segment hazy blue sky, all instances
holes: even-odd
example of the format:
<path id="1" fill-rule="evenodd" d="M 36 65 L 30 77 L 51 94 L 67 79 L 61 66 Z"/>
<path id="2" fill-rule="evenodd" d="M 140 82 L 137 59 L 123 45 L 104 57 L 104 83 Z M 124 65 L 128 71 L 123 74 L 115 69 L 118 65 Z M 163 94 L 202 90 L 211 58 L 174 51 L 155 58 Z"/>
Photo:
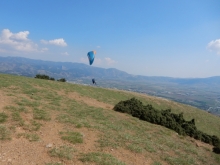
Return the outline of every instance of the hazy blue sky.
<path id="1" fill-rule="evenodd" d="M 0 0 L 0 56 L 20 56 L 34 59 L 38 59 L 54 61 L 77 62 L 88 64 L 87 56 L 87 52 L 91 50 L 96 50 L 97 52 L 93 66 L 107 68 L 115 68 L 132 74 L 152 76 L 189 77 L 201 77 L 220 76 L 220 0 Z"/>

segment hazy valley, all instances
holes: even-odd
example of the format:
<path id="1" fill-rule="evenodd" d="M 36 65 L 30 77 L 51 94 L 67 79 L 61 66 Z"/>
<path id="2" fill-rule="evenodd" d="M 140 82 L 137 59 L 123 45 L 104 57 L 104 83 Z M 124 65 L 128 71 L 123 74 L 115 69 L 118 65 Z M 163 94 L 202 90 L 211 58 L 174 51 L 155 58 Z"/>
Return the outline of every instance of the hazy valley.
<path id="1" fill-rule="evenodd" d="M 61 62 L 56 62 L 37 60 L 15 57 L 0 57 L 0 72 L 4 73 L 27 76 L 30 77 L 35 77 L 36 74 L 45 74 L 56 79 L 61 78 L 65 78 L 69 82 L 89 85 L 93 85 L 91 79 L 95 78 L 98 86 L 103 87 L 110 88 L 114 88 L 137 92 L 165 98 L 173 100 L 182 103 L 194 106 L 209 112 L 216 115 L 220 115 L 220 76 L 207 78 L 193 78 L 189 79 L 183 78 L 159 77 L 152 77 L 133 75 L 127 73 L 113 68 L 109 69 L 98 68 L 79 63 Z"/>

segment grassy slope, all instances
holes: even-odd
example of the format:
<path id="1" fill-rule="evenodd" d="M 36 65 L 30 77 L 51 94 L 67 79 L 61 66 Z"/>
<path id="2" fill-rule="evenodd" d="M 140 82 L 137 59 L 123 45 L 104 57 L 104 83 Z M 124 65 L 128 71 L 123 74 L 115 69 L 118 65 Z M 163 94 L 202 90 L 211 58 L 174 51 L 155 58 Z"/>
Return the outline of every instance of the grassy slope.
<path id="1" fill-rule="evenodd" d="M 8 97 L 12 100 L 14 104 L 4 107 L 4 110 L 8 117 L 6 122 L 0 124 L 0 131 L 6 134 L 9 132 L 8 137 L 12 137 L 17 136 L 16 131 L 12 131 L 14 127 L 21 126 L 24 130 L 29 129 L 30 134 L 18 135 L 26 137 L 30 141 L 36 141 L 42 137 L 38 133 L 43 126 L 44 122 L 53 120 L 58 123 L 62 124 L 62 128 L 69 128 L 69 126 L 79 129 L 85 128 L 90 130 L 94 130 L 98 132 L 96 150 L 91 153 L 75 151 L 75 156 L 73 160 L 67 160 L 67 164 L 76 159 L 83 161 L 94 161 L 98 164 L 129 164 L 128 159 L 121 156 L 119 151 L 123 151 L 138 156 L 143 159 L 150 160 L 150 164 L 220 164 L 220 156 L 212 153 L 210 145 L 202 144 L 199 148 L 195 145 L 199 142 L 189 138 L 176 135 L 176 133 L 168 129 L 142 121 L 127 115 L 112 111 L 108 109 L 91 106 L 68 97 L 69 94 L 76 92 L 82 97 L 95 99 L 100 102 L 104 102 L 113 106 L 120 101 L 135 97 L 141 100 L 146 104 L 149 103 L 159 109 L 171 108 L 174 113 L 184 112 L 184 116 L 187 119 L 195 118 L 196 124 L 199 129 L 209 134 L 214 134 L 220 137 L 220 118 L 212 115 L 206 112 L 193 107 L 169 101 L 164 99 L 142 95 L 140 94 L 122 91 L 111 90 L 100 88 L 57 82 L 42 80 L 10 75 L 0 74 L 0 90 Z M 25 113 L 33 114 L 33 118 L 29 121 L 25 121 L 23 115 Z M 107 152 L 110 147 L 115 150 L 115 154 Z M 71 132 L 67 139 L 74 139 Z M 67 135 L 69 130 L 65 130 Z M 95 157 L 103 158 L 101 160 Z M 66 139 L 61 137 L 60 140 Z M 8 130 L 4 131 L 5 127 Z M 101 154 L 103 152 L 106 154 Z"/>

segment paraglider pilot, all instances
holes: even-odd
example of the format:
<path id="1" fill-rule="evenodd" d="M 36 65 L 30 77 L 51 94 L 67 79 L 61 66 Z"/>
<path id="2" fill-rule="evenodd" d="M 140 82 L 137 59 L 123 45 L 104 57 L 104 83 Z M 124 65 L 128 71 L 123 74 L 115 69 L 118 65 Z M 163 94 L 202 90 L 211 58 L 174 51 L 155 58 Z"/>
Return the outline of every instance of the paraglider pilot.
<path id="1" fill-rule="evenodd" d="M 97 85 L 96 84 L 95 79 L 92 79 L 93 84 Z"/>
<path id="2" fill-rule="evenodd" d="M 91 51 L 87 53 L 88 61 L 89 59 L 89 64 L 92 65 L 94 61 L 95 57 L 96 51 Z M 96 85 L 95 79 L 92 79 L 92 83 Z"/>

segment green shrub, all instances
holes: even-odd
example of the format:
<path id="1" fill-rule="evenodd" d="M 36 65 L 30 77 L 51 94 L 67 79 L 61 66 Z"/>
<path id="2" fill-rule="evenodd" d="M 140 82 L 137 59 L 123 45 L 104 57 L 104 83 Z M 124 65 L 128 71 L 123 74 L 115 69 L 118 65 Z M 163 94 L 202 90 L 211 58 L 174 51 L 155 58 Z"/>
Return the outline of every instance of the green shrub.
<path id="1" fill-rule="evenodd" d="M 48 112 L 46 111 L 41 109 L 35 108 L 33 111 L 33 118 L 35 119 L 49 121 L 47 120 L 51 120 L 51 118 Z"/>
<path id="2" fill-rule="evenodd" d="M 47 76 L 49 75 L 41 74 L 37 74 L 35 77 L 35 78 L 42 79 L 55 81 L 56 80 L 52 77 Z"/>
<path id="3" fill-rule="evenodd" d="M 77 132 L 71 132 L 67 131 L 69 132 L 61 132 L 59 133 L 63 136 L 61 138 L 64 140 L 70 141 L 69 142 L 74 144 L 79 143 L 83 143 L 83 135 L 81 133 Z"/>
<path id="4" fill-rule="evenodd" d="M 186 121 L 183 117 L 183 113 L 177 114 L 171 113 L 171 109 L 159 110 L 155 109 L 152 105 L 143 105 L 142 102 L 134 98 L 129 99 L 131 100 L 121 101 L 115 105 L 114 110 L 119 112 L 126 113 L 127 113 L 142 120 L 147 121 L 151 123 L 158 124 L 164 126 L 177 132 L 178 134 L 183 135 L 187 135 L 196 139 L 212 145 L 216 148 L 212 149 L 217 153 L 219 152 L 220 148 L 220 139 L 216 136 L 214 135 L 212 136 L 202 132 L 202 131 L 197 130 L 195 123 L 195 119 L 189 120 L 191 121 Z"/>
<path id="5" fill-rule="evenodd" d="M 50 78 L 50 80 L 55 81 L 55 79 L 54 78 Z"/>
<path id="6" fill-rule="evenodd" d="M 61 146 L 57 148 L 53 148 L 53 149 L 49 151 L 50 156 L 54 157 L 65 158 L 70 160 L 70 158 L 71 160 L 73 156 L 73 152 L 75 152 L 75 149 L 71 147 L 65 146 Z"/>
<path id="7" fill-rule="evenodd" d="M 57 81 L 64 82 L 66 82 L 66 79 L 64 78 L 60 78 L 62 79 L 58 79 Z"/>
<path id="8" fill-rule="evenodd" d="M 220 140 L 217 136 L 213 135 L 212 138 L 212 144 L 215 146 L 220 146 Z"/>
<path id="9" fill-rule="evenodd" d="M 0 123 L 1 123 L 5 122 L 8 117 L 3 111 L 1 114 L 0 112 Z"/>
<path id="10" fill-rule="evenodd" d="M 1 125 L 0 126 L 0 140 L 10 140 L 11 139 L 10 136 L 10 132 L 9 131 L 5 126 Z"/>
<path id="11" fill-rule="evenodd" d="M 201 131 L 197 131 L 194 136 L 194 138 L 198 140 L 202 140 L 202 134 L 203 134 Z"/>
<path id="12" fill-rule="evenodd" d="M 212 140 L 211 136 L 205 133 L 202 133 L 202 137 L 201 141 L 202 141 L 206 143 L 212 144 Z"/>
<path id="13" fill-rule="evenodd" d="M 216 154 L 220 154 L 220 146 L 216 147 L 214 147 L 213 150 L 213 152 L 218 153 Z"/>
<path id="14" fill-rule="evenodd" d="M 42 74 L 38 74 L 34 77 L 40 79 L 44 79 L 49 80 L 51 78 L 47 75 Z"/>
<path id="15" fill-rule="evenodd" d="M 118 160 L 116 158 L 109 154 L 96 152 L 92 152 L 90 153 L 82 154 L 81 158 L 79 159 L 83 162 L 90 162 L 94 163 L 93 162 L 97 165 L 125 165 L 125 163 Z"/>

